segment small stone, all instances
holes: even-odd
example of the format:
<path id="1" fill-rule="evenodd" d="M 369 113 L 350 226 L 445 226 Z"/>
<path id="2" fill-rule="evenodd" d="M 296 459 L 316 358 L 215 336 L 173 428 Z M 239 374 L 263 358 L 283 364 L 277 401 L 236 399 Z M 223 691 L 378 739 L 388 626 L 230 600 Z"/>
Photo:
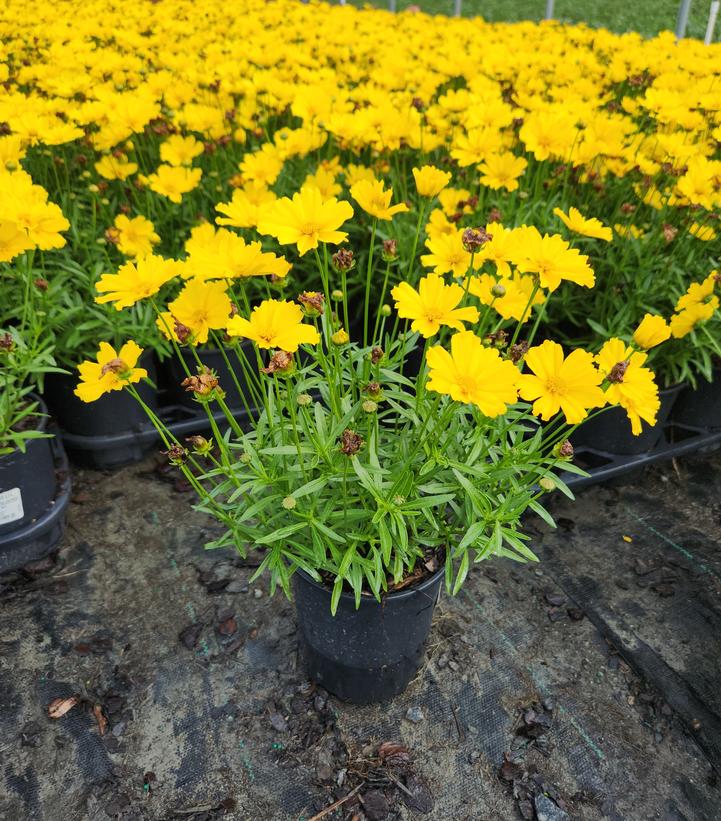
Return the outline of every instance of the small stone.
<path id="1" fill-rule="evenodd" d="M 534 801 L 536 814 L 538 821 L 565 821 L 570 817 L 549 798 L 543 794 L 535 795 Z"/>
<path id="2" fill-rule="evenodd" d="M 571 620 L 576 621 L 581 621 L 584 617 L 584 611 L 577 607 L 571 607 L 567 608 L 567 612 Z"/>
<path id="3" fill-rule="evenodd" d="M 271 726 L 278 732 L 286 732 L 288 728 L 288 721 L 279 713 L 275 712 L 270 714 L 269 718 Z"/>
<path id="4" fill-rule="evenodd" d="M 231 580 L 225 589 L 226 594 L 227 593 L 233 594 L 238 593 L 247 593 L 249 588 L 247 583 L 239 579 Z"/>
<path id="5" fill-rule="evenodd" d="M 259 599 L 263 597 L 263 592 L 260 588 L 256 588 L 253 590 L 253 594 L 256 599 Z"/>
<path id="6" fill-rule="evenodd" d="M 436 665 L 438 669 L 444 669 L 448 665 L 449 659 L 448 654 L 444 653 L 437 659 Z"/>
<path id="7" fill-rule="evenodd" d="M 413 723 L 420 723 L 424 721 L 425 717 L 420 707 L 409 707 L 405 715 L 406 719 Z"/>
<path id="8" fill-rule="evenodd" d="M 555 607 L 558 607 L 566 603 L 566 598 L 563 594 L 556 592 L 552 593 L 546 593 L 545 596 L 547 603 Z"/>

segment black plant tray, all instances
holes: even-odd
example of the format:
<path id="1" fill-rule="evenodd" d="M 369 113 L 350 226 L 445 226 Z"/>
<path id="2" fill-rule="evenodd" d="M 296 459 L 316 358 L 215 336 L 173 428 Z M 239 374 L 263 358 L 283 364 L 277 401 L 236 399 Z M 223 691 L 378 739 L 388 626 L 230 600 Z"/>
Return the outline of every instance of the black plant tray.
<path id="1" fill-rule="evenodd" d="M 57 480 L 56 494 L 53 501 L 44 513 L 20 529 L 0 535 L 0 573 L 9 572 L 41 558 L 54 550 L 63 536 L 65 524 L 65 515 L 71 498 L 71 480 L 68 459 L 60 439 L 56 437 L 52 442 Z M 50 432 L 59 433 L 51 427 Z"/>
<path id="2" fill-rule="evenodd" d="M 586 447 L 578 447 L 575 452 L 574 463 L 588 472 L 588 477 L 569 473 L 562 473 L 561 477 L 566 484 L 574 490 L 616 479 L 641 470 L 650 465 L 699 451 L 710 450 L 721 447 L 721 428 L 713 429 L 690 426 L 671 421 L 663 425 L 663 434 L 658 444 L 646 453 L 630 455 L 620 455 Z"/>
<path id="3" fill-rule="evenodd" d="M 149 420 L 136 425 L 133 429 L 105 435 L 84 435 L 61 431 L 61 437 L 72 461 L 82 466 L 100 470 L 113 469 L 142 460 L 160 440 L 159 434 Z M 196 434 L 208 433 L 211 424 L 204 409 L 177 404 L 169 404 L 160 406 L 158 415 L 172 434 L 182 442 L 184 437 Z M 222 411 L 217 410 L 211 414 L 223 432 L 228 424 Z M 232 413 L 241 424 L 245 422 L 247 415 L 245 409 L 231 409 Z"/>

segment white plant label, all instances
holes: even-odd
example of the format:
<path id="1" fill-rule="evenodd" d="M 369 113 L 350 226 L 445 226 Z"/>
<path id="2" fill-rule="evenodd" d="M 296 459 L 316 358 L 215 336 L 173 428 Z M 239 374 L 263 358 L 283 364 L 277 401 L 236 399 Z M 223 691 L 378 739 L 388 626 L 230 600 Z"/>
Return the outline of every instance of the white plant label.
<path id="1" fill-rule="evenodd" d="M 13 488 L 13 489 L 0 493 L 0 525 L 23 519 L 24 511 L 21 492 L 19 488 Z"/>

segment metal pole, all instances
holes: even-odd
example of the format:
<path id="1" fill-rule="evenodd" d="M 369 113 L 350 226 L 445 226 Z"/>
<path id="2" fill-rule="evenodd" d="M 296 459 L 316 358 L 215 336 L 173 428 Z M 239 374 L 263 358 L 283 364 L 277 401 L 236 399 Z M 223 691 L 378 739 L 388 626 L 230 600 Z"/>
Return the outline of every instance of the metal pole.
<path id="1" fill-rule="evenodd" d="M 709 16 L 704 41 L 705 45 L 710 45 L 713 40 L 716 23 L 720 6 L 721 8 L 721 0 L 712 0 L 710 7 Z"/>
<path id="2" fill-rule="evenodd" d="M 462 12 L 462 0 L 454 0 L 454 16 L 456 17 L 460 17 Z"/>
<path id="3" fill-rule="evenodd" d="M 553 10 L 554 0 L 546 0 L 546 20 L 553 20 Z"/>
<path id="4" fill-rule="evenodd" d="M 394 13 L 396 12 L 396 0 L 389 0 L 389 10 Z"/>
<path id="5" fill-rule="evenodd" d="M 692 0 L 681 0 L 677 17 L 676 34 L 676 39 L 681 39 L 685 37 L 690 9 Z"/>

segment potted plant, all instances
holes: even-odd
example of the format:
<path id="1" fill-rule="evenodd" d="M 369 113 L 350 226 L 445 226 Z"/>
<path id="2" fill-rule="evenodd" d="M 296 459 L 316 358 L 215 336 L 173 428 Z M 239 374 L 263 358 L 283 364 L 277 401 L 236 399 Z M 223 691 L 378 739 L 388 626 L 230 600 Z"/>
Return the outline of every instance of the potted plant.
<path id="1" fill-rule="evenodd" d="M 142 375 L 130 360 L 84 364 L 77 393 L 86 400 L 123 386 L 157 427 L 170 459 L 181 468 L 198 495 L 198 508 L 222 522 L 226 532 L 207 547 L 233 546 L 241 555 L 256 549 L 262 558 L 255 577 L 268 574 L 271 587 L 294 597 L 310 675 L 340 697 L 359 703 L 387 699 L 402 691 L 418 668 L 440 588 L 457 594 L 474 564 L 493 557 L 535 562 L 520 520 L 529 509 L 552 523 L 542 497 L 556 488 L 570 495 L 557 470 L 576 472 L 568 437 L 590 412 L 612 402 L 624 405 L 632 416 L 653 414 L 657 399 L 651 371 L 639 364 L 606 366 L 583 349 L 567 353 L 551 339 L 534 345 L 547 299 L 566 279 L 589 288 L 595 279 L 586 259 L 559 238 L 544 238 L 529 229 L 519 233 L 518 277 L 529 284 L 518 322 L 504 317 L 494 304 L 506 293 L 499 285 L 486 301 L 472 261 L 488 238 L 482 230 L 459 232 L 455 239 L 470 263 L 456 276 L 420 275 L 412 258 L 406 261 L 409 278 L 390 292 L 396 310 L 373 327 L 367 310 L 361 341 L 348 338 L 347 276 L 353 262 L 353 251 L 343 247 L 331 257 L 327 245 L 345 242 L 344 224 L 354 214 L 350 204 L 305 188 L 267 213 L 261 230 L 315 258 L 320 290 L 298 294 L 296 300 L 267 299 L 250 311 L 242 293 L 244 281 L 226 278 L 191 325 L 186 339 L 169 339 L 177 352 L 192 342 L 215 313 L 227 315 L 227 299 L 242 307 L 223 323 L 227 336 L 252 341 L 259 367 L 245 370 L 259 404 L 244 430 L 226 405 L 224 386 L 196 349 L 197 371 L 184 377 L 185 386 L 212 419 L 211 407 L 225 412 L 224 426 L 215 425 L 213 437 L 177 440 L 136 390 Z M 424 356 L 413 379 L 405 371 L 406 358 L 420 340 Z M 368 252 L 366 295 L 373 291 L 380 255 Z M 614 351 L 629 355 L 621 340 L 610 340 Z M 128 298 L 153 298 L 140 286 Z"/>

